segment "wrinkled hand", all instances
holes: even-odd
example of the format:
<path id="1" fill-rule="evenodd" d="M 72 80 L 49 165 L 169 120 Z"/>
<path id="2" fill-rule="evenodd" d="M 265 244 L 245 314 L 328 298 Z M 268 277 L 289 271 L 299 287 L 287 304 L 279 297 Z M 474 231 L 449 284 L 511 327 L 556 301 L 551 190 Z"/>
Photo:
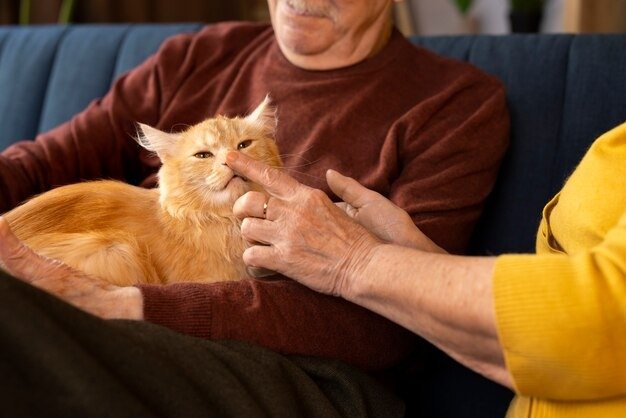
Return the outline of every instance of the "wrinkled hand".
<path id="1" fill-rule="evenodd" d="M 369 254 L 381 243 L 364 228 L 348 216 L 329 199 L 324 192 L 301 184 L 283 172 L 236 152 L 230 152 L 227 157 L 227 163 L 236 172 L 263 186 L 270 196 L 254 191 L 246 193 L 236 201 L 233 209 L 236 216 L 243 220 L 241 228 L 242 234 L 249 242 L 260 244 L 251 246 L 244 252 L 243 259 L 248 266 L 273 270 L 290 277 L 318 291 L 339 296 L 346 293 L 346 278 L 364 268 L 370 259 Z M 264 204 L 267 203 L 266 214 L 262 213 Z"/>
<path id="2" fill-rule="evenodd" d="M 5 219 L 0 217 L 0 267 L 15 277 L 56 296 L 77 307 L 90 313 L 103 318 L 143 319 L 143 300 L 140 290 L 134 287 L 120 287 L 112 285 L 70 267 L 58 261 L 44 257 L 36 253 L 26 246 L 14 235 Z"/>
<path id="3" fill-rule="evenodd" d="M 414 223 L 408 213 L 380 194 L 363 186 L 354 179 L 344 176 L 333 170 L 328 170 L 326 174 L 327 183 L 332 191 L 343 201 L 336 204 L 341 208 L 352 218 L 382 240 L 394 244 L 419 249 L 424 251 L 444 253 L 446 252 L 429 239 Z"/>

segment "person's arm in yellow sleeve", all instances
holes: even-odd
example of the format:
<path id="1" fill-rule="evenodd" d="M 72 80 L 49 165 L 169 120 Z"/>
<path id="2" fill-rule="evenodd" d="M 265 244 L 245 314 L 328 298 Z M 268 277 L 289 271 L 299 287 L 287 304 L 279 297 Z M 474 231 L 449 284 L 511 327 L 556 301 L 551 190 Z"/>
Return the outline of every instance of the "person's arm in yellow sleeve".
<path id="1" fill-rule="evenodd" d="M 603 242 L 589 250 L 571 256 L 563 255 L 501 256 L 496 263 L 493 287 L 498 328 L 508 367 L 514 378 L 516 388 L 522 395 L 562 400 L 587 400 L 626 395 L 626 213 L 617 225 L 608 232 Z"/>

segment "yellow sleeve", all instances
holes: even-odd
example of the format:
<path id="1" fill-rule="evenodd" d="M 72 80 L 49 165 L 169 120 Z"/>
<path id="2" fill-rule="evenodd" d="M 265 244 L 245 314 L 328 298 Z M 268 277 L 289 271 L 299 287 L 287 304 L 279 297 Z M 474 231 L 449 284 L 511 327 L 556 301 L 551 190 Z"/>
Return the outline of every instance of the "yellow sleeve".
<path id="1" fill-rule="evenodd" d="M 611 229 L 600 244 L 570 256 L 565 254 L 511 255 L 502 256 L 497 260 L 494 275 L 494 292 L 497 326 L 507 366 L 513 377 L 516 388 L 521 395 L 556 400 L 590 400 L 626 395 L 626 213 L 615 226 Z"/>

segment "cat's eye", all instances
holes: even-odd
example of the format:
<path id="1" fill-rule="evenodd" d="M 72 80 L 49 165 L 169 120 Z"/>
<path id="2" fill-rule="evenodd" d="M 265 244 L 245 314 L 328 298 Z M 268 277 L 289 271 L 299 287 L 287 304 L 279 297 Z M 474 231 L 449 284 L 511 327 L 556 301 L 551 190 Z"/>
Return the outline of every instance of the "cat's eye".
<path id="1" fill-rule="evenodd" d="M 252 141 L 253 140 L 248 139 L 243 141 L 238 144 L 237 149 L 242 149 L 246 148 L 251 145 Z"/>
<path id="2" fill-rule="evenodd" d="M 194 157 L 201 159 L 204 159 L 209 158 L 214 156 L 214 154 L 208 151 L 201 151 L 203 152 L 198 152 L 194 154 Z"/>

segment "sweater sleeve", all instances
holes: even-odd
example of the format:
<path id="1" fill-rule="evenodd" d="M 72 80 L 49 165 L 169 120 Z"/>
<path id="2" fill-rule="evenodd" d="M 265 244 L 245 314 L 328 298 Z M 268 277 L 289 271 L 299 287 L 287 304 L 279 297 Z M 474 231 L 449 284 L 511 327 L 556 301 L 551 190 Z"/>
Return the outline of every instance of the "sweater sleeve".
<path id="1" fill-rule="evenodd" d="M 517 392 L 525 396 L 556 400 L 595 400 L 626 395 L 626 274 L 626 212 L 616 226 L 611 229 L 600 244 L 574 255 L 557 254 L 535 255 L 507 255 L 497 259 L 494 277 L 494 293 L 498 332 L 504 350 L 507 367 L 513 376 Z"/>
<path id="2" fill-rule="evenodd" d="M 450 252 L 458 254 L 464 251 L 476 221 L 482 212 L 485 200 L 491 191 L 496 180 L 500 165 L 508 145 L 509 131 L 509 121 L 504 90 L 500 82 L 473 69 L 464 72 L 439 92 L 417 106 L 402 119 L 401 123 L 405 123 L 404 134 L 401 141 L 401 170 L 398 177 L 393 183 L 388 197 L 410 214 L 418 227 L 436 243 Z"/>
<path id="3" fill-rule="evenodd" d="M 34 141 L 28 140 L 18 142 L 4 150 L 0 156 L 0 213 L 10 209 L 31 196 L 61 185 L 86 180 L 110 178 L 138 184 L 148 173 L 150 159 L 140 149 L 133 139 L 136 134 L 135 122 L 154 124 L 158 121 L 161 107 L 169 100 L 163 86 L 166 79 L 169 86 L 175 86 L 178 79 L 182 77 L 180 69 L 191 35 L 180 35 L 165 43 L 158 53 L 138 67 L 117 80 L 104 98 L 94 101 L 82 112 L 58 127 L 36 137 Z"/>
<path id="4" fill-rule="evenodd" d="M 397 363 L 408 355 L 416 338 L 408 331 L 373 313 L 342 299 L 316 293 L 289 279 L 267 280 L 247 280 L 206 284 L 181 283 L 163 286 L 151 285 L 140 285 L 145 301 L 144 310 L 145 320 L 163 325 L 181 333 L 214 340 L 229 339 L 246 341 L 258 344 L 283 354 L 296 354 L 335 358 L 369 371 L 378 371 L 386 369 Z"/>

